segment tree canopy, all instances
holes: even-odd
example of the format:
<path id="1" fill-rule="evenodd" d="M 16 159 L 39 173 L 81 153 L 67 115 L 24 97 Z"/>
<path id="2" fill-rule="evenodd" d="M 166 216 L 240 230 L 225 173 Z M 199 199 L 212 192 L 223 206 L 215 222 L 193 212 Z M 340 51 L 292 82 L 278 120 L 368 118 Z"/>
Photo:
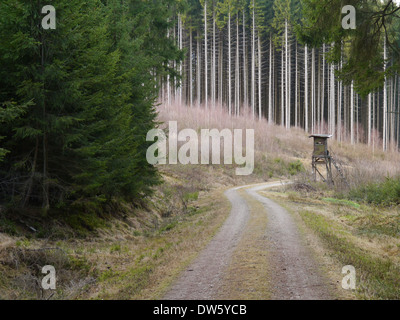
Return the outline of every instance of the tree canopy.
<path id="1" fill-rule="evenodd" d="M 41 26 L 41 9 L 46 4 L 39 1 L 3 0 L 0 9 L 0 119 L 0 134 L 2 146 L 0 152 L 0 202 L 9 202 L 16 206 L 40 206 L 46 209 L 91 201 L 102 203 L 116 197 L 132 200 L 139 199 L 149 193 L 151 187 L 159 181 L 155 168 L 146 162 L 146 133 L 156 126 L 154 105 L 158 94 L 156 75 L 176 72 L 166 66 L 168 61 L 181 61 L 182 55 L 173 41 L 167 37 L 174 1 L 106 0 L 58 0 L 51 2 L 57 11 L 57 30 L 44 30 Z"/>
<path id="2" fill-rule="evenodd" d="M 399 26 L 400 8 L 393 0 L 378 1 L 364 0 L 351 0 L 344 2 L 340 0 L 325 1 L 311 0 L 304 0 L 303 19 L 302 24 L 299 29 L 299 35 L 303 42 L 317 47 L 325 43 L 334 45 L 330 55 L 331 61 L 336 63 L 345 62 L 339 74 L 344 81 L 349 83 L 353 80 L 357 91 L 364 96 L 375 89 L 383 86 L 384 78 L 400 71 L 399 57 L 400 49 L 400 30 Z M 356 10 L 356 29 L 342 29 L 342 9 L 345 5 L 353 5 Z M 391 61 L 384 61 L 383 46 L 387 46 Z M 388 68 L 383 68 L 384 64 L 388 64 Z"/>

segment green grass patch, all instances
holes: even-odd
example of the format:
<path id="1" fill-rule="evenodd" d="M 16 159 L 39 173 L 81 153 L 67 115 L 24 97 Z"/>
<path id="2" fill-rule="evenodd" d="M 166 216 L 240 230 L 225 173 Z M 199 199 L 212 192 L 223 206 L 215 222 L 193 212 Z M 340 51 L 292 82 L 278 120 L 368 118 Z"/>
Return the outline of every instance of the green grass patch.
<path id="1" fill-rule="evenodd" d="M 335 204 L 341 205 L 348 206 L 358 209 L 362 208 L 361 207 L 359 204 L 349 200 L 338 199 L 332 198 L 324 198 L 323 201 Z"/>
<path id="2" fill-rule="evenodd" d="M 253 175 L 266 179 L 275 177 L 279 178 L 288 177 L 294 176 L 305 171 L 303 163 L 299 160 L 292 161 L 279 157 L 275 157 L 263 155 L 262 156 L 258 155 L 256 159 Z"/>
<path id="3" fill-rule="evenodd" d="M 169 231 L 175 228 L 179 223 L 178 221 L 173 221 L 169 223 L 159 229 L 159 233 L 161 233 Z"/>
<path id="4" fill-rule="evenodd" d="M 400 236 L 400 214 L 394 215 L 383 214 L 379 212 L 377 213 L 371 213 L 356 219 L 356 226 L 359 234 L 364 235 L 376 236 L 385 235 L 396 238 Z"/>
<path id="5" fill-rule="evenodd" d="M 388 259 L 374 256 L 365 250 L 357 246 L 349 239 L 350 233 L 337 223 L 321 215 L 307 211 L 302 211 L 300 214 L 306 225 L 319 234 L 325 243 L 332 251 L 334 257 L 340 261 L 343 265 L 353 265 L 357 271 L 357 294 L 364 299 L 373 299 L 396 300 L 400 299 L 400 267 Z"/>
<path id="6" fill-rule="evenodd" d="M 111 269 L 103 272 L 98 279 L 101 282 L 106 282 L 114 287 L 119 288 L 117 293 L 113 294 L 112 297 L 105 292 L 99 296 L 100 299 L 107 299 L 111 298 L 121 300 L 125 300 L 130 299 L 148 285 L 149 279 L 154 267 L 152 266 L 138 266 L 127 271 L 121 272 L 122 271 L 116 272 Z"/>
<path id="7" fill-rule="evenodd" d="M 198 200 L 199 196 L 199 192 L 195 192 L 191 193 L 186 193 L 183 198 L 186 202 L 194 201 Z"/>
<path id="8" fill-rule="evenodd" d="M 121 252 L 122 249 L 120 244 L 116 244 L 112 245 L 110 249 L 110 253 L 117 253 Z"/>
<path id="9" fill-rule="evenodd" d="M 296 160 L 298 161 L 291 162 L 288 164 L 288 168 L 287 169 L 289 174 L 292 176 L 296 175 L 302 172 L 305 172 L 305 169 L 303 164 L 300 160 Z"/>
<path id="10" fill-rule="evenodd" d="M 360 186 L 351 190 L 348 195 L 348 199 L 360 202 L 365 202 L 371 204 L 383 206 L 389 206 L 400 205 L 400 178 L 386 178 L 384 182 L 378 183 L 372 183 Z"/>

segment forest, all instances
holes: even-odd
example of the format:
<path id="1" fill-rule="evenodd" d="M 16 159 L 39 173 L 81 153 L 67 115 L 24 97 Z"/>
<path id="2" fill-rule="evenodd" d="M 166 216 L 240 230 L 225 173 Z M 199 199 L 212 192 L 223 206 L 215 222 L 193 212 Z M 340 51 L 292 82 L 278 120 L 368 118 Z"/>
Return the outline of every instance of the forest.
<path id="1" fill-rule="evenodd" d="M 160 181 L 155 168 L 146 162 L 146 133 L 155 127 L 155 104 L 158 92 L 155 88 L 155 75 L 175 74 L 173 70 L 167 68 L 166 61 L 180 61 L 183 55 L 166 35 L 172 25 L 173 1 L 139 1 L 61 0 L 51 2 L 57 13 L 57 26 L 55 30 L 44 30 L 41 26 L 42 17 L 41 10 L 46 3 L 39 1 L 3 0 L 0 7 L 0 103 L 0 135 L 1 139 L 0 162 L 0 202 L 14 208 L 38 207 L 46 211 L 51 208 L 67 208 L 74 207 L 79 210 L 91 205 L 100 206 L 115 198 L 128 201 L 137 201 L 150 192 L 150 188 Z"/>
<path id="2" fill-rule="evenodd" d="M 176 300 L 242 301 L 252 319 L 257 312 L 247 300 L 400 300 L 400 0 L 0 0 L 0 300 L 138 300 L 137 310 L 159 319 L 161 303 L 147 304 L 142 300 L 172 300 L 171 309 L 164 303 L 164 316 L 191 306 Z M 185 317 L 197 316 L 193 311 Z"/>
<path id="3" fill-rule="evenodd" d="M 353 144 L 364 143 L 385 150 L 397 148 L 399 139 L 399 106 L 400 102 L 398 70 L 399 36 L 398 6 L 392 1 L 377 2 L 373 1 L 347 1 L 346 4 L 355 5 L 357 12 L 357 26 L 355 30 L 344 30 L 341 25 L 343 1 L 282 0 L 220 1 L 203 1 L 182 2 L 182 9 L 177 13 L 175 26 L 168 34 L 187 55 L 182 64 L 168 64 L 178 72 L 179 78 L 160 78 L 160 93 L 163 101 L 184 103 L 191 107 L 203 105 L 207 108 L 226 107 L 233 116 L 248 111 L 255 118 L 263 118 L 287 128 L 300 127 L 311 133 L 330 133 L 339 141 L 349 141 Z"/>
<path id="4" fill-rule="evenodd" d="M 14 208 L 38 207 L 44 209 L 101 205 L 115 199 L 137 201 L 151 193 L 152 187 L 161 181 L 156 168 L 146 162 L 146 133 L 157 126 L 155 105 L 159 102 L 176 103 L 189 107 L 225 108 L 232 117 L 249 113 L 255 120 L 264 118 L 287 129 L 301 128 L 310 133 L 330 133 L 338 141 L 370 144 L 374 149 L 397 150 L 400 141 L 399 20 L 399 8 L 394 1 L 347 1 L 357 9 L 356 30 L 344 30 L 341 26 L 343 1 L 293 0 L 167 0 L 158 1 L 120 0 L 52 1 L 57 13 L 57 27 L 54 31 L 41 29 L 41 9 L 46 3 L 28 1 L 4 0 L 0 7 L 0 138 L 0 202 Z"/>

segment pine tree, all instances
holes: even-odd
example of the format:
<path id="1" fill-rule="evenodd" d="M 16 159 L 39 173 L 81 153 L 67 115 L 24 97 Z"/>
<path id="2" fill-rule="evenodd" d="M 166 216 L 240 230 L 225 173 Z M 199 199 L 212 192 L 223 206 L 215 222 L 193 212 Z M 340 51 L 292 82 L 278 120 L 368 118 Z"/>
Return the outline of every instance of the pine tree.
<path id="1" fill-rule="evenodd" d="M 0 24 L 0 89 L 0 100 L 26 106 L 17 119 L 0 126 L 0 136 L 4 136 L 4 149 L 10 151 L 0 166 L 3 187 L 0 201 L 12 201 L 23 206 L 31 205 L 40 206 L 46 211 L 52 207 L 70 204 L 83 205 L 89 200 L 98 204 L 119 197 L 129 200 L 136 200 L 149 193 L 152 186 L 159 181 L 156 169 L 146 162 L 146 151 L 150 143 L 146 142 L 146 133 L 156 125 L 154 105 L 157 94 L 156 77 L 169 74 L 173 77 L 178 76 L 177 71 L 166 68 L 166 62 L 182 60 L 182 54 L 167 36 L 172 0 L 149 3 L 137 0 L 130 2 L 111 0 L 105 5 L 98 0 L 77 1 L 59 0 L 53 3 L 57 10 L 57 30 L 43 30 L 40 25 L 42 3 L 23 2 L 18 4 L 16 0 L 6 0 L 0 8 L 1 19 Z M 9 180 L 18 186 L 11 191 Z"/>
<path id="2" fill-rule="evenodd" d="M 9 125 L 14 121 L 18 119 L 26 110 L 29 105 L 31 105 L 31 103 L 27 103 L 26 105 L 22 105 L 22 106 L 16 104 L 16 102 L 5 102 L 0 105 L 0 124 L 3 125 Z M 0 148 L 0 163 L 9 151 L 3 148 Z M 6 137 L 0 137 L 0 141 L 4 138 Z"/>
<path id="3" fill-rule="evenodd" d="M 288 129 L 291 123 L 290 98 L 290 84 L 289 80 L 290 68 L 289 53 L 290 49 L 289 34 L 290 30 L 289 29 L 291 23 L 292 15 L 291 0 L 276 0 L 274 3 L 274 17 L 272 25 L 276 32 L 274 39 L 276 46 L 282 48 L 281 55 L 282 64 L 281 67 L 281 74 L 282 82 L 281 80 L 282 91 L 281 104 L 282 108 L 281 113 L 281 125 L 286 127 Z"/>
<path id="4" fill-rule="evenodd" d="M 234 0 L 227 0 L 218 3 L 218 25 L 220 29 L 227 28 L 228 30 L 228 53 L 227 51 L 228 59 L 228 70 L 227 74 L 228 86 L 228 99 L 227 103 L 230 116 L 233 112 L 232 107 L 232 73 L 232 33 L 233 35 L 232 28 L 232 21 L 238 10 L 237 4 L 239 4 Z"/>

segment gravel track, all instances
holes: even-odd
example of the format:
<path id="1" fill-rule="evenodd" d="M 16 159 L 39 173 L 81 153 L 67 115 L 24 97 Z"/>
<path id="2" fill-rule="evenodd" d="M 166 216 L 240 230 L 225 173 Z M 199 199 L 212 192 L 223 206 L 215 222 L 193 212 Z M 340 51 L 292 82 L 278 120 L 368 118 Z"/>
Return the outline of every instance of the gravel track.
<path id="1" fill-rule="evenodd" d="M 258 192 L 265 189 L 283 185 L 280 183 L 240 187 L 229 190 L 225 194 L 232 204 L 232 209 L 230 215 L 218 233 L 204 250 L 200 254 L 190 267 L 185 270 L 165 296 L 163 300 L 211 300 L 216 294 L 229 264 L 233 253 L 242 236 L 249 218 L 249 207 L 245 199 L 241 197 L 237 191 L 245 188 L 249 195 L 264 205 L 268 219 L 268 224 L 266 232 L 266 241 L 273 280 L 268 282 L 273 283 L 272 289 L 272 300 L 325 300 L 331 298 L 327 282 L 320 274 L 319 267 L 313 258 L 309 248 L 303 243 L 296 224 L 292 216 L 284 209 L 273 201 L 260 195 Z"/>
<path id="2" fill-rule="evenodd" d="M 236 190 L 233 189 L 226 192 L 225 194 L 232 204 L 232 209 L 230 215 L 218 233 L 194 262 L 182 275 L 176 283 L 163 299 L 168 300 L 208 300 L 213 298 L 223 276 L 224 270 L 229 263 L 231 256 L 241 237 L 245 226 L 249 218 L 249 209 L 247 204 L 239 195 Z"/>
<path id="3" fill-rule="evenodd" d="M 246 190 L 252 197 L 263 204 L 268 215 L 268 224 L 266 232 L 269 249 L 269 259 L 274 279 L 274 285 L 272 289 L 273 295 L 273 299 L 280 300 L 330 300 L 331 296 L 327 282 L 321 275 L 320 269 L 310 251 L 310 248 L 305 245 L 299 233 L 298 228 L 292 216 L 283 208 L 273 201 L 257 193 L 265 188 L 265 186 L 260 186 Z"/>

